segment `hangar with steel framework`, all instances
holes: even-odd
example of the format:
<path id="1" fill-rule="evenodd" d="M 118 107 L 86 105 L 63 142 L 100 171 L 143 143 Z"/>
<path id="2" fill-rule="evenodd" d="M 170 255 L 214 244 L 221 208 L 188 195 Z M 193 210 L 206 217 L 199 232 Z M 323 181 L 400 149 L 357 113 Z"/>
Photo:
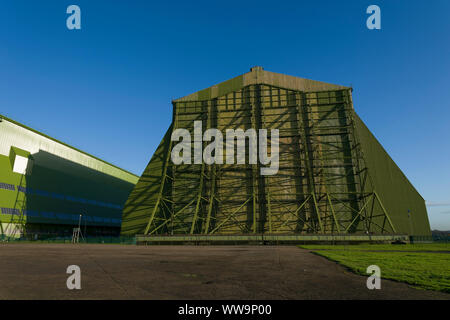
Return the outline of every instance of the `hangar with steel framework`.
<path id="1" fill-rule="evenodd" d="M 123 211 L 121 235 L 138 235 L 145 240 L 221 240 L 264 239 L 268 240 L 331 239 L 357 240 L 362 239 L 388 240 L 412 235 L 430 236 L 430 228 L 424 200 L 356 113 L 352 101 L 352 88 L 265 71 L 260 67 L 254 67 L 249 72 L 232 79 L 173 101 L 173 116 L 172 123 L 126 202 Z M 196 163 L 175 165 L 171 160 L 171 152 L 176 142 L 170 138 L 175 129 L 183 128 L 194 134 L 194 121 L 201 121 L 203 129 L 216 128 L 224 132 L 228 129 L 279 129 L 279 169 L 276 175 L 260 175 L 261 164 L 216 164 Z"/>

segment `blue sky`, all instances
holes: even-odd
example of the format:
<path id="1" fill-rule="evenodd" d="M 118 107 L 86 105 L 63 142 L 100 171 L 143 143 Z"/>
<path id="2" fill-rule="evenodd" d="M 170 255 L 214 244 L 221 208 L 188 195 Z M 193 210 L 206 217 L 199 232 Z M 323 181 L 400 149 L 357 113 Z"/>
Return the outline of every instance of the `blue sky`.
<path id="1" fill-rule="evenodd" d="M 172 111 L 171 100 L 191 93 L 246 72 L 254 65 L 263 66 L 266 70 L 334 83 L 353 86 L 355 109 L 409 179 L 429 203 L 428 210 L 432 228 L 450 230 L 450 19 L 450 0 L 418 1 L 229 1 L 161 1 L 153 3 L 149 1 L 15 1 L 2 1 L 0 13 L 0 113 L 135 173 L 140 175 L 171 121 Z M 81 7 L 81 30 L 67 30 L 66 25 L 66 9 L 71 3 Z M 381 30 L 367 30 L 366 25 L 366 7 L 376 3 L 381 9 Z"/>

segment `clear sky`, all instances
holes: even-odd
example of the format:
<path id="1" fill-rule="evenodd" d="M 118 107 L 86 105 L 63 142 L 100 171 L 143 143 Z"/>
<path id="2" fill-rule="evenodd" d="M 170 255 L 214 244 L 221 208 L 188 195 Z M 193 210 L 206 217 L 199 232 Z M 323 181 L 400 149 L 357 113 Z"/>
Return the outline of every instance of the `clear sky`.
<path id="1" fill-rule="evenodd" d="M 171 122 L 172 112 L 171 100 L 191 93 L 249 71 L 250 67 L 259 65 L 270 71 L 334 83 L 353 86 L 355 109 L 394 160 L 429 204 L 428 210 L 432 228 L 450 230 L 450 0 L 416 1 L 348 1 L 260 1 L 81 1 L 27 1 L 1 1 L 0 23 L 0 113 L 130 171 L 140 175 Z M 68 30 L 66 26 L 66 7 L 76 3 L 81 9 L 81 30 Z M 381 30 L 369 30 L 366 26 L 366 7 L 376 3 L 381 9 Z"/>

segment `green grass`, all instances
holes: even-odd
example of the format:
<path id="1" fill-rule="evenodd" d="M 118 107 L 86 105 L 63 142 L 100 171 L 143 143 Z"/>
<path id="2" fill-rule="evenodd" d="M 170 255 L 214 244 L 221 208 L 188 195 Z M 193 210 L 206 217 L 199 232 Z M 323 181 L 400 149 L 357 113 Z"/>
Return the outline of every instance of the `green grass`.
<path id="1" fill-rule="evenodd" d="M 450 243 L 434 243 L 430 244 L 407 244 L 403 245 L 381 244 L 376 244 L 344 245 L 301 245 L 301 247 L 306 249 L 313 250 L 321 249 L 334 250 L 346 250 L 357 251 L 380 250 L 387 251 L 385 250 L 394 251 L 450 251 Z"/>
<path id="2" fill-rule="evenodd" d="M 381 268 L 381 279 L 390 279 L 407 283 L 416 287 L 450 293 L 450 254 L 438 251 L 450 251 L 450 244 L 418 244 L 416 245 L 357 245 L 341 246 L 307 245 L 299 247 L 308 249 L 317 254 L 339 263 L 347 267 L 356 273 L 367 276 L 366 270 L 369 265 L 376 265 Z M 377 252 L 371 250 L 384 250 L 384 252 Z M 413 251 L 423 251 L 421 252 L 411 252 Z"/>

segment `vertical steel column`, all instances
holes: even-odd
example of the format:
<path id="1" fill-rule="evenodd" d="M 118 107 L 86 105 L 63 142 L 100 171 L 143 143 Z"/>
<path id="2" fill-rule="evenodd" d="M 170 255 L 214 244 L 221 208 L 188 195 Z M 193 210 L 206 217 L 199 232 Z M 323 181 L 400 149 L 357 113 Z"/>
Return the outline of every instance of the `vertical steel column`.
<path id="1" fill-rule="evenodd" d="M 216 179 L 217 172 L 216 163 L 208 166 L 209 176 L 209 180 L 211 181 L 210 188 L 209 200 L 207 214 L 204 231 L 204 234 L 208 234 L 211 221 L 211 216 L 213 209 L 215 199 L 215 195 Z M 214 117 L 216 117 L 216 100 L 208 101 L 208 116 L 207 120 L 208 124 L 207 123 L 208 128 L 213 127 L 214 121 Z"/>
<path id="2" fill-rule="evenodd" d="M 202 161 L 200 173 L 200 177 L 198 193 L 197 197 L 196 206 L 193 219 L 191 225 L 190 234 L 193 234 L 195 230 L 195 225 L 198 217 L 200 206 L 201 201 L 203 193 L 203 189 L 205 170 L 205 164 L 202 158 Z M 207 123 L 206 130 L 210 128 L 211 126 L 211 121 L 210 117 L 207 117 Z M 207 104 L 207 108 L 206 112 L 209 112 L 209 106 L 211 103 L 210 99 L 205 103 Z M 205 114 L 204 105 L 202 102 L 202 124 L 203 122 L 203 115 Z M 203 141 L 203 148 L 204 150 L 204 145 L 205 143 Z"/>
<path id="3" fill-rule="evenodd" d="M 253 214 L 253 219 L 252 230 L 255 234 L 257 230 L 257 225 L 256 221 L 257 221 L 256 215 L 257 215 L 256 211 L 257 201 L 257 186 L 258 168 L 258 164 L 252 164 L 252 196 L 253 204 L 252 208 Z M 257 86 L 251 86 L 250 92 L 251 116 L 251 120 L 252 128 L 258 133 L 257 121 L 256 118 L 257 108 L 255 96 L 255 91 Z"/>
<path id="4" fill-rule="evenodd" d="M 341 232 L 340 229 L 338 221 L 336 217 L 335 213 L 330 197 L 328 193 L 326 195 L 329 203 L 330 209 L 331 209 L 335 224 L 336 224 L 336 227 L 339 234 Z"/>
<path id="5" fill-rule="evenodd" d="M 271 195 L 266 195 L 267 188 L 266 187 L 266 176 L 261 175 L 261 164 L 259 160 L 256 165 L 257 169 L 256 175 L 257 179 L 257 194 L 258 216 L 259 222 L 256 229 L 258 233 L 259 232 L 264 233 L 265 229 L 265 225 L 267 218 L 267 197 Z M 262 85 L 256 85 L 255 88 L 255 118 L 254 118 L 257 131 L 258 135 L 258 151 L 259 149 L 259 130 L 264 129 L 268 130 L 265 120 L 265 108 L 263 103 L 261 100 Z M 271 145 L 270 146 L 272 155 L 272 137 L 270 136 Z M 267 132 L 267 137 L 269 140 L 269 132 Z M 267 142 L 267 150 L 269 150 L 268 141 Z"/>
<path id="6" fill-rule="evenodd" d="M 302 154 L 304 161 L 305 167 L 307 174 L 308 187 L 308 191 L 312 196 L 314 204 L 313 209 L 318 219 L 320 229 L 323 234 L 323 228 L 317 203 L 315 193 L 314 181 L 312 171 L 310 164 L 309 144 L 307 140 L 308 138 L 308 131 L 309 121 L 305 115 L 307 112 L 307 104 L 302 102 L 306 102 L 306 97 L 304 97 L 304 93 L 298 92 L 296 93 L 297 117 L 299 129 L 299 133 L 302 143 L 304 152 Z"/>

